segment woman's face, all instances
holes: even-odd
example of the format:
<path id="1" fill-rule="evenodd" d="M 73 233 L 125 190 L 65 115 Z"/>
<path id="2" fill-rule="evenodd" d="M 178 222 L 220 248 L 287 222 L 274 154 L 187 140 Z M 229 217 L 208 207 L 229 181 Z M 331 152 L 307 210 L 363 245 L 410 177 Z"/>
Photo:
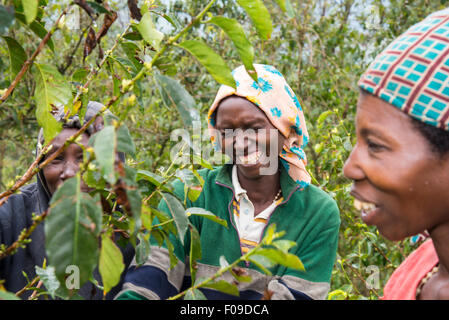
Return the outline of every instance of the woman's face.
<path id="1" fill-rule="evenodd" d="M 449 156 L 442 157 L 432 151 L 429 143 L 414 126 L 410 117 L 398 109 L 377 97 L 362 93 L 359 98 L 356 119 L 356 128 L 357 142 L 344 166 L 344 175 L 354 181 L 351 192 L 356 199 L 354 205 L 360 209 L 363 221 L 369 225 L 376 225 L 382 235 L 391 240 L 400 240 L 449 221 Z"/>
<path id="2" fill-rule="evenodd" d="M 263 111 L 245 98 L 235 96 L 231 96 L 223 100 L 218 107 L 216 114 L 216 129 L 221 133 L 221 143 L 222 151 L 228 155 L 237 166 L 239 172 L 248 178 L 256 178 L 268 171 L 262 171 L 261 168 L 266 168 L 273 164 L 278 165 L 278 157 L 283 146 L 284 138 L 270 122 Z"/>
<path id="3" fill-rule="evenodd" d="M 53 194 L 60 185 L 62 185 L 65 180 L 74 176 L 79 170 L 79 165 L 83 160 L 83 150 L 76 144 L 70 144 L 63 152 L 46 166 L 43 169 L 43 173 L 50 193 Z M 52 144 L 53 146 L 51 150 L 47 155 L 48 157 L 62 146 L 68 138 L 74 134 L 79 130 L 66 128 L 62 130 L 58 136 L 53 139 Z M 79 143 L 87 147 L 89 138 L 89 136 L 84 132 Z M 88 188 L 82 180 L 81 185 L 82 191 L 88 191 Z"/>

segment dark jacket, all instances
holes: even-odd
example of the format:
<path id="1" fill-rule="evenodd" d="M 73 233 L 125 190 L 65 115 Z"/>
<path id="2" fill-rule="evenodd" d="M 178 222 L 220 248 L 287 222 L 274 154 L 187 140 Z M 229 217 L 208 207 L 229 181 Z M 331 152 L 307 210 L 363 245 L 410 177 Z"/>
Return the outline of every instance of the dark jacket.
<path id="1" fill-rule="evenodd" d="M 27 229 L 32 225 L 32 214 L 41 214 L 48 209 L 51 196 L 46 187 L 45 179 L 41 170 L 37 175 L 37 182 L 31 184 L 21 189 L 21 193 L 13 195 L 8 198 L 7 202 L 0 206 L 0 243 L 8 247 L 17 240 L 22 230 Z M 44 246 L 45 240 L 44 222 L 38 225 L 30 237 L 31 241 L 25 248 L 21 248 L 14 254 L 0 260 L 0 280 L 6 280 L 3 284 L 7 291 L 16 292 L 23 288 L 28 282 L 23 273 L 27 275 L 29 282 L 36 276 L 35 265 L 42 267 L 46 255 Z M 83 298 L 90 300 L 102 299 L 103 295 L 101 291 L 88 281 L 78 292 Z M 128 267 L 134 255 L 134 247 L 129 243 L 126 248 L 120 247 L 124 258 L 125 267 Z M 106 299 L 111 299 L 120 291 L 124 275 L 123 273 L 120 283 L 107 294 Z M 94 272 L 94 278 L 101 284 L 101 278 L 97 268 Z M 20 297 L 26 299 L 31 295 L 32 291 L 26 291 Z M 91 102 L 88 106 L 88 111 L 93 110 Z"/>

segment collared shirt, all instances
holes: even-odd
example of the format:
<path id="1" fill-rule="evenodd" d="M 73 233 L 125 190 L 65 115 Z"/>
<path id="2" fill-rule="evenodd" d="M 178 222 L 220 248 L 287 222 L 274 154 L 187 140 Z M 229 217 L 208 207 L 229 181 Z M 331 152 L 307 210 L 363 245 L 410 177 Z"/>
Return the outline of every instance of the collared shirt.
<path id="1" fill-rule="evenodd" d="M 242 188 L 238 180 L 237 171 L 237 167 L 234 165 L 232 169 L 232 182 L 235 194 L 236 201 L 233 202 L 234 210 L 234 219 L 237 230 L 239 234 L 242 253 L 246 253 L 260 242 L 264 228 L 265 228 L 271 215 L 279 203 L 282 202 L 283 198 L 272 202 L 273 203 L 261 212 L 255 217 L 255 209 L 253 204 L 248 197 L 246 190 Z"/>

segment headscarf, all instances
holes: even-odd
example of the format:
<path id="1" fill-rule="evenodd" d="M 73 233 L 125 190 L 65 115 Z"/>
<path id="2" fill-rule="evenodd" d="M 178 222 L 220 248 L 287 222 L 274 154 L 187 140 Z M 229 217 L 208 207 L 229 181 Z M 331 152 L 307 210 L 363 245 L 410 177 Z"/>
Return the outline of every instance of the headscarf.
<path id="1" fill-rule="evenodd" d="M 212 105 L 209 110 L 208 115 L 208 126 L 212 142 L 217 149 L 218 146 L 215 127 L 215 112 L 221 101 L 228 96 L 236 95 L 247 99 L 261 109 L 275 128 L 286 138 L 280 156 L 283 165 L 292 179 L 302 188 L 306 187 L 310 182 L 311 178 L 306 169 L 307 160 L 304 149 L 308 142 L 308 134 L 302 108 L 296 96 L 280 72 L 272 66 L 260 64 L 254 64 L 258 77 L 257 82 L 250 77 L 243 66 L 236 68 L 232 73 L 236 83 L 236 89 L 225 85 L 221 86 Z"/>
<path id="2" fill-rule="evenodd" d="M 431 14 L 422 21 L 414 25 L 396 39 L 384 50 L 378 55 L 361 77 L 358 83 L 360 87 L 398 108 L 413 118 L 428 124 L 449 131 L 449 8 Z"/>

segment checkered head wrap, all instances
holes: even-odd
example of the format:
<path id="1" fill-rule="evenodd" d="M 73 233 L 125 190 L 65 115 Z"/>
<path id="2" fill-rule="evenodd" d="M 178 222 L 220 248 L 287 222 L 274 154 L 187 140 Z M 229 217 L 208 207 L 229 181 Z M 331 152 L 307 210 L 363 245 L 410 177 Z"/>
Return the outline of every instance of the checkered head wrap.
<path id="1" fill-rule="evenodd" d="M 254 81 L 248 74 L 243 66 L 236 68 L 232 73 L 236 83 L 236 89 L 225 85 L 221 86 L 212 105 L 209 110 L 208 115 L 208 126 L 214 148 L 219 149 L 219 139 L 216 135 L 215 124 L 215 112 L 220 103 L 224 98 L 234 95 L 245 98 L 261 109 L 265 114 L 274 127 L 276 127 L 285 138 L 283 149 L 279 156 L 283 165 L 292 179 L 302 188 L 306 187 L 310 182 L 311 178 L 306 169 L 307 160 L 304 149 L 308 142 L 308 134 L 302 108 L 296 96 L 280 72 L 270 65 L 254 64 L 258 77 L 258 82 Z"/>
<path id="2" fill-rule="evenodd" d="M 360 87 L 400 109 L 410 116 L 425 123 L 449 131 L 449 8 L 431 14 L 424 20 L 414 25 L 396 39 L 382 52 L 378 55 L 361 77 L 358 83 Z"/>

